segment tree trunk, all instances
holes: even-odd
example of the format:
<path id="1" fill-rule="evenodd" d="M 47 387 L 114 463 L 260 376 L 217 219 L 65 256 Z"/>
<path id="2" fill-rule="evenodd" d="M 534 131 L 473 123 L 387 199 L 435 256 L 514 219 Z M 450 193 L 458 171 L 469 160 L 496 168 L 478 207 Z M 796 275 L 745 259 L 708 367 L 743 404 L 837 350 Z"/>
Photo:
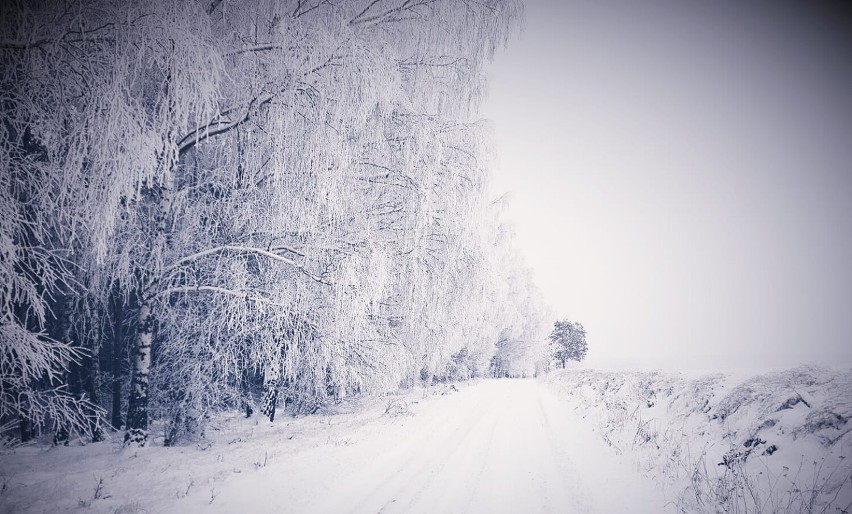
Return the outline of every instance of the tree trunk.
<path id="1" fill-rule="evenodd" d="M 264 381 L 264 390 L 261 408 L 261 413 L 269 418 L 270 422 L 274 422 L 279 389 L 280 370 L 275 366 L 265 372 Z"/>
<path id="2" fill-rule="evenodd" d="M 67 387 L 66 393 L 76 398 L 80 398 L 80 383 L 79 376 L 81 372 L 81 367 L 79 363 L 75 362 L 71 362 L 68 366 L 68 370 L 64 375 L 65 386 Z M 70 426 L 66 424 L 59 424 L 54 427 L 53 445 L 56 446 L 62 445 L 67 446 L 69 443 L 71 432 Z"/>
<path id="3" fill-rule="evenodd" d="M 169 220 L 171 215 L 172 173 L 163 184 L 150 190 L 154 204 L 152 208 L 155 212 L 153 230 L 149 232 L 150 238 L 146 265 L 139 270 L 142 278 L 137 316 L 138 324 L 131 352 L 131 385 L 126 423 L 127 429 L 124 439 L 125 445 L 132 444 L 144 446 L 148 433 L 148 399 L 149 373 L 152 363 L 152 346 L 156 325 L 153 304 L 158 285 L 158 273 L 162 264 L 160 260 L 166 252 L 168 241 Z"/>
<path id="4" fill-rule="evenodd" d="M 183 408 L 178 408 L 171 421 L 167 426 L 166 435 L 163 445 L 169 447 L 174 446 L 183 433 L 186 424 L 186 420 L 184 417 L 184 413 Z"/>
<path id="5" fill-rule="evenodd" d="M 121 413 L 122 405 L 122 400 L 123 352 L 125 335 L 123 321 L 124 311 L 123 306 L 123 302 L 119 299 L 114 298 L 113 325 L 113 336 L 111 348 L 111 367 L 112 374 L 111 393 L 112 397 L 111 422 L 112 427 L 116 430 L 121 429 L 123 424 Z"/>
<path id="6" fill-rule="evenodd" d="M 95 405 L 100 406 L 101 402 L 100 385 L 101 385 L 100 346 L 100 340 L 91 342 L 90 354 L 89 358 L 90 362 L 85 374 L 85 390 L 91 402 Z M 100 412 L 96 411 L 89 415 L 89 425 L 92 442 L 100 442 L 105 440 Z"/>
<path id="7" fill-rule="evenodd" d="M 245 417 L 249 418 L 253 415 L 254 411 L 252 399 L 251 380 L 248 369 L 244 363 L 241 366 L 243 370 L 240 377 L 240 384 L 241 394 L 243 398 L 243 402 L 242 406 L 245 412 Z"/>
<path id="8" fill-rule="evenodd" d="M 120 366 L 118 363 L 118 358 L 113 355 L 113 374 L 112 391 L 111 424 L 114 429 L 118 430 L 122 428 L 123 424 L 121 413 L 122 404 L 121 391 L 121 384 L 120 375 L 116 372 L 116 368 Z"/>
<path id="9" fill-rule="evenodd" d="M 57 328 L 58 332 L 54 337 L 61 341 L 72 345 L 71 336 L 70 310 L 67 305 L 69 300 L 66 295 L 62 295 L 59 299 L 55 308 L 58 322 Z M 81 363 L 76 361 L 71 361 L 68 365 L 64 374 L 64 385 L 67 387 L 66 392 L 76 398 L 80 397 L 80 382 L 79 378 L 81 371 Z M 53 446 L 68 445 L 71 431 L 69 426 L 63 424 L 54 427 Z"/>
<path id="10" fill-rule="evenodd" d="M 83 372 L 83 363 L 71 362 L 68 366 L 68 372 L 65 373 L 65 384 L 67 388 L 66 393 L 78 400 L 81 396 L 81 375 Z M 66 446 L 69 444 L 71 433 L 71 427 L 67 424 L 61 424 L 54 427 L 53 445 L 56 446 L 62 445 Z"/>
<path id="11" fill-rule="evenodd" d="M 26 412 L 22 412 L 20 416 L 19 428 L 20 432 L 20 439 L 22 443 L 28 442 L 32 439 L 33 435 L 31 424 L 29 420 L 26 416 Z"/>
<path id="12" fill-rule="evenodd" d="M 132 357 L 131 387 L 127 417 L 127 429 L 124 439 L 125 445 L 132 444 L 144 446 L 148 433 L 148 396 L 149 374 L 151 363 L 151 351 L 154 332 L 155 319 L 151 307 L 150 300 L 143 298 L 139 307 L 138 318 L 139 324 L 134 342 Z"/>

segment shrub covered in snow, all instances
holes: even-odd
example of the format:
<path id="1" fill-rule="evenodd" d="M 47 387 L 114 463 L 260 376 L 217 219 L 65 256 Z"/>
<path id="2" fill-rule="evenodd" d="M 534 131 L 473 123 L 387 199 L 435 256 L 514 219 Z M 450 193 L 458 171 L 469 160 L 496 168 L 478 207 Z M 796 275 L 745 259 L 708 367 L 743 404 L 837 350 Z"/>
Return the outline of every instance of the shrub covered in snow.
<path id="1" fill-rule="evenodd" d="M 617 451 L 633 455 L 645 472 L 666 484 L 682 512 L 848 512 L 852 504 L 852 461 L 847 459 L 852 441 L 852 371 L 841 372 L 805 366 L 784 371 L 753 375 L 744 379 L 720 373 L 693 377 L 675 373 L 651 372 L 598 371 L 585 369 L 563 370 L 549 375 L 548 383 L 576 403 L 576 408 L 598 423 L 600 435 Z"/>

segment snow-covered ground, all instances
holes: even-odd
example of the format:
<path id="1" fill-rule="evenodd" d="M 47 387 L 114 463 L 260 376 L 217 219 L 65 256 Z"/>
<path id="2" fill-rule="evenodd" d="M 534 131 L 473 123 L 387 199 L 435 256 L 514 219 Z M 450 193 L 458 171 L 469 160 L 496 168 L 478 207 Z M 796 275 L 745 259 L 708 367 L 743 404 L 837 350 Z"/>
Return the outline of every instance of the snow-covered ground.
<path id="1" fill-rule="evenodd" d="M 545 383 L 532 380 L 486 380 L 453 386 L 443 385 L 389 397 L 344 403 L 317 415 L 295 418 L 283 416 L 273 424 L 256 418 L 225 417 L 212 422 L 204 438 L 189 446 L 164 449 L 161 437 L 145 448 L 122 448 L 117 436 L 112 442 L 65 447 L 27 446 L 0 454 L 0 512 L 216 513 L 247 512 L 728 512 L 848 512 L 852 503 L 852 460 L 848 459 L 852 439 L 852 373 L 799 367 L 785 372 L 743 375 L 577 370 L 553 372 Z"/>
<path id="2" fill-rule="evenodd" d="M 640 464 L 646 475 L 665 485 L 668 498 L 683 512 L 850 512 L 852 504 L 852 372 L 803 367 L 784 371 L 759 374 L 687 374 L 576 369 L 551 373 L 547 382 L 573 405 L 575 411 L 597 427 L 598 435 L 619 453 Z"/>
<path id="3" fill-rule="evenodd" d="M 107 512 L 111 513 L 204 512 L 574 512 L 671 512 L 655 482 L 641 475 L 636 466 L 614 452 L 570 406 L 542 383 L 532 380 L 485 380 L 456 386 L 439 386 L 398 396 L 339 406 L 337 413 L 268 422 L 231 418 L 217 423 L 195 447 L 164 448 L 155 440 L 151 447 L 122 449 L 118 441 L 65 448 L 24 447 L 0 456 L 3 489 L 0 495 L 0 512 Z"/>

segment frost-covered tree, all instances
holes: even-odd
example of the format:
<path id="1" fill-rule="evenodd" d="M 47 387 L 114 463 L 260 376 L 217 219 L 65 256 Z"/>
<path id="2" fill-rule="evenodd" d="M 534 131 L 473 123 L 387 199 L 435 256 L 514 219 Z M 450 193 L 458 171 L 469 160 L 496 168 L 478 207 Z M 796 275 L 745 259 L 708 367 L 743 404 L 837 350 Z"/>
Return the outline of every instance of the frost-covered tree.
<path id="1" fill-rule="evenodd" d="M 0 41 L 4 63 L 4 110 L 15 132 L 5 139 L 16 143 L 3 149 L 11 169 L 27 169 L 23 183 L 49 188 L 53 207 L 30 203 L 33 216 L 55 226 L 50 243 L 71 266 L 69 271 L 76 290 L 63 290 L 62 295 L 93 294 L 97 298 L 116 283 L 141 298 L 139 334 L 144 341 L 149 327 L 147 297 L 139 294 L 151 281 L 153 275 L 132 256 L 122 256 L 115 244 L 116 226 L 144 202 L 151 222 L 143 234 L 150 237 L 134 239 L 149 264 L 162 259 L 155 228 L 168 222 L 163 209 L 151 207 L 164 203 L 166 186 L 179 152 L 171 142 L 178 127 L 195 125 L 193 118 L 214 107 L 203 89 L 210 81 L 196 79 L 206 72 L 192 71 L 210 62 L 194 32 L 181 25 L 192 18 L 177 5 L 158 1 L 132 7 L 122 2 L 40 3 L 5 3 Z M 147 355 L 136 351 L 134 390 L 137 394 L 147 372 Z M 59 315 L 71 318 L 77 313 L 68 311 Z M 47 275 L 61 268 L 53 264 Z M 131 408 L 130 420 L 139 418 Z"/>
<path id="2" fill-rule="evenodd" d="M 476 115 L 484 84 L 482 66 L 517 25 L 522 6 L 516 0 L 457 1 L 365 0 L 348 2 L 245 0 L 128 3 L 117 0 L 4 4 L 0 35 L 3 64 L 3 197 L 4 279 L 3 329 L 12 335 L 3 340 L 5 384 L 79 402 L 87 396 L 58 394 L 74 367 L 82 364 L 96 376 L 109 369 L 114 426 L 125 420 L 127 443 L 145 444 L 150 416 L 167 419 L 167 443 L 202 430 L 204 417 L 217 409 L 241 406 L 272 418 L 283 400 L 304 411 L 345 395 L 391 390 L 420 376 L 464 378 L 485 372 L 501 331 L 518 323 L 499 306 L 511 276 L 497 259 L 485 193 L 487 154 L 485 131 Z M 63 329 L 48 298 L 59 298 L 75 332 Z M 26 411 L 4 398 L 3 423 Z M 79 421 L 92 418 L 75 404 L 62 412 Z M 21 359 L 23 339 L 41 360 Z M 58 416 L 28 416 L 61 424 L 69 422 Z M 44 363 L 36 372 L 22 367 L 30 361 Z M 123 417 L 125 384 L 130 384 Z"/>
<path id="3" fill-rule="evenodd" d="M 514 232 L 510 225 L 499 220 L 506 201 L 502 198 L 492 204 L 495 220 L 492 224 L 492 270 L 495 287 L 494 297 L 498 299 L 496 316 L 493 322 L 499 331 L 496 341 L 496 350 L 491 362 L 491 372 L 494 376 L 505 377 L 532 376 L 544 368 L 548 359 L 547 339 L 550 311 L 534 282 L 532 272 L 526 265 L 522 256 L 514 245 Z"/>
<path id="4" fill-rule="evenodd" d="M 554 328 L 549 337 L 553 343 L 555 349 L 554 356 L 561 362 L 563 369 L 568 360 L 581 361 L 585 358 L 587 351 L 586 333 L 585 329 L 581 323 L 563 320 L 554 322 Z"/>
<path id="5" fill-rule="evenodd" d="M 38 125 L 66 121 L 52 117 L 55 106 L 45 107 L 46 91 L 32 77 L 40 73 L 39 58 L 51 50 L 44 50 L 39 57 L 27 58 L 27 45 L 39 45 L 41 41 L 24 41 L 27 13 L 17 11 L 14 5 L 5 2 L 0 9 L 0 105 L 4 116 L 0 128 L 0 286 L 0 428 L 18 427 L 21 440 L 26 440 L 46 428 L 61 426 L 82 433 L 90 432 L 90 420 L 101 416 L 98 407 L 84 396 L 75 396 L 68 386 L 68 373 L 89 357 L 85 349 L 70 339 L 72 326 L 67 317 L 76 290 L 75 275 L 79 261 L 74 253 L 79 247 L 82 213 L 77 199 L 68 189 L 62 163 L 55 160 L 56 150 Z M 66 145 L 68 140 L 57 140 L 56 145 Z M 86 183 L 76 186 L 85 189 Z"/>

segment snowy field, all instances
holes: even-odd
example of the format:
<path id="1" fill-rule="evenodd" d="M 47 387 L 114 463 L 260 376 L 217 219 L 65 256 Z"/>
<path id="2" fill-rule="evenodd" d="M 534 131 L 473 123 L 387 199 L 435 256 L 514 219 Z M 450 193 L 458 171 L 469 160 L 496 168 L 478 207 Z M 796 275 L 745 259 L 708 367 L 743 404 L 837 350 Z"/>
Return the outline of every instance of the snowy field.
<path id="1" fill-rule="evenodd" d="M 666 486 L 666 496 L 682 512 L 794 512 L 845 513 L 852 509 L 852 422 L 852 372 L 802 367 L 785 371 L 760 374 L 673 374 L 658 372 L 603 371 L 576 369 L 553 373 L 547 378 L 551 386 L 572 403 L 573 409 L 597 427 L 597 432 L 615 451 L 640 465 L 646 475 Z"/>
<path id="2" fill-rule="evenodd" d="M 268 512 L 638 512 L 656 513 L 670 511 L 656 485 L 625 458 L 617 456 L 578 414 L 541 382 L 530 380 L 484 380 L 479 382 L 414 391 L 404 395 L 339 406 L 337 412 L 293 419 L 285 417 L 274 423 L 234 418 L 215 424 L 197 445 L 166 449 L 156 438 L 149 447 L 121 449 L 119 441 L 64 448 L 27 446 L 2 456 L 3 493 L 0 498 L 2 512 L 103 512 L 107 513 Z"/>

